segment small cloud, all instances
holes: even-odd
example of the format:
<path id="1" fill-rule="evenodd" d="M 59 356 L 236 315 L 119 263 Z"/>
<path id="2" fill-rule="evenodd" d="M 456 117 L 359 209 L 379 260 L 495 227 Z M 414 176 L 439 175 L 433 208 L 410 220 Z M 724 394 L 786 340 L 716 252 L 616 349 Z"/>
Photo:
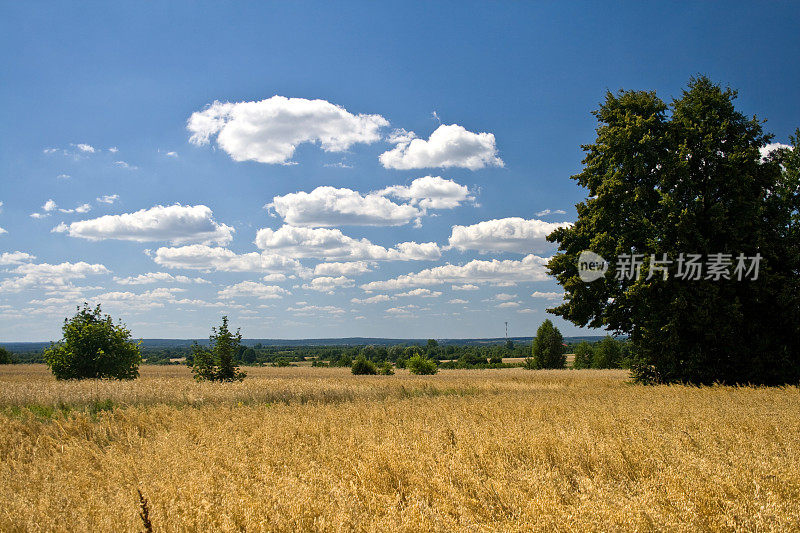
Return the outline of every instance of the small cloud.
<path id="1" fill-rule="evenodd" d="M 85 213 L 91 210 L 90 204 L 85 203 L 73 209 L 59 209 L 60 212 L 68 214 L 73 213 Z"/>
<path id="2" fill-rule="evenodd" d="M 72 144 L 80 151 L 86 153 L 95 153 L 96 149 L 92 146 L 88 144 L 84 143 L 80 143 L 78 144 Z"/>
<path id="3" fill-rule="evenodd" d="M 178 157 L 178 153 L 174 151 L 170 151 L 165 153 L 166 156 L 169 157 L 177 158 Z"/>
<path id="4" fill-rule="evenodd" d="M 62 174 L 57 175 L 57 179 L 67 179 L 71 178 L 71 175 L 62 173 Z"/>
<path id="5" fill-rule="evenodd" d="M 343 161 L 340 161 L 340 162 L 324 164 L 324 167 L 331 168 L 343 168 L 348 169 L 353 168 L 353 166 Z"/>
<path id="6" fill-rule="evenodd" d="M 42 208 L 45 212 L 49 212 L 54 211 L 57 207 L 57 205 L 52 199 L 48 199 L 42 207 Z"/>
<path id="7" fill-rule="evenodd" d="M 43 149 L 43 153 L 46 154 L 51 154 L 55 153 L 59 151 L 57 148 L 48 147 L 48 148 Z"/>
<path id="8" fill-rule="evenodd" d="M 448 301 L 448 303 L 453 304 L 466 304 L 469 302 L 466 300 L 461 299 L 455 298 L 457 299 L 452 299 Z"/>
<path id="9" fill-rule="evenodd" d="M 128 163 L 124 161 L 115 161 L 114 164 L 122 168 L 124 168 L 130 170 L 136 170 L 139 168 Z"/>
<path id="10" fill-rule="evenodd" d="M 112 195 L 106 195 L 96 198 L 97 203 L 113 204 L 118 200 L 119 196 L 120 195 L 114 194 Z"/>
<path id="11" fill-rule="evenodd" d="M 112 153 L 117 153 L 119 151 L 117 147 L 111 147 L 107 149 L 109 150 L 108 151 Z"/>
<path id="12" fill-rule="evenodd" d="M 554 210 L 549 209 L 545 209 L 536 213 L 536 216 L 543 216 L 559 214 L 561 215 L 566 214 L 566 211 L 560 209 Z"/>

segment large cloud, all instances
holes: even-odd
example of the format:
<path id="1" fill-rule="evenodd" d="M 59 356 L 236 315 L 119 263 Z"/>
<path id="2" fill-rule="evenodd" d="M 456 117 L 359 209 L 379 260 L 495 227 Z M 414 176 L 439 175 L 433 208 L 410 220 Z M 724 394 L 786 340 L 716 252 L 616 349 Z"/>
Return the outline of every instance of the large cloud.
<path id="1" fill-rule="evenodd" d="M 356 143 L 371 143 L 380 140 L 380 128 L 389 125 L 388 121 L 379 115 L 353 114 L 341 107 L 320 99 L 288 98 L 276 95 L 266 100 L 234 103 L 215 102 L 204 110 L 193 113 L 187 122 L 187 128 L 191 133 L 190 142 L 200 145 L 205 144 L 216 134 L 216 143 L 236 161 L 252 160 L 264 163 L 286 163 L 290 161 L 298 145 L 304 143 L 319 143 L 323 150 L 330 152 L 343 152 Z"/>
<path id="2" fill-rule="evenodd" d="M 77 263 L 65 262 L 59 264 L 37 263 L 30 263 L 20 264 L 9 272 L 17 276 L 0 283 L 0 292 L 14 292 L 33 287 L 45 287 L 64 286 L 68 284 L 70 280 L 84 278 L 88 275 L 106 274 L 110 272 L 103 264 L 90 264 L 82 261 Z"/>
<path id="3" fill-rule="evenodd" d="M 405 204 L 399 205 L 379 194 L 368 194 L 364 196 L 352 189 L 321 186 L 308 193 L 303 191 L 274 197 L 273 202 L 267 205 L 283 218 L 287 224 L 298 226 L 325 227 L 347 225 L 382 226 L 394 226 L 406 224 L 422 215 L 422 211 L 411 205 Z"/>
<path id="4" fill-rule="evenodd" d="M 525 219 L 518 217 L 512 217 L 485 221 L 469 226 L 453 226 L 448 246 L 462 250 L 475 250 L 483 252 L 494 251 L 506 251 L 526 254 L 548 250 L 553 247 L 546 240 L 546 236 L 557 228 L 568 225 L 570 223 L 551 223 L 536 219 Z"/>
<path id="5" fill-rule="evenodd" d="M 521 260 L 474 260 L 462 265 L 447 264 L 413 273 L 384 281 L 375 281 L 360 286 L 366 291 L 381 290 L 393 290 L 448 283 L 486 283 L 505 286 L 523 282 L 542 281 L 548 279 L 545 266 L 548 259 L 529 254 Z"/>
<path id="6" fill-rule="evenodd" d="M 157 264 L 169 268 L 179 268 L 201 270 L 212 270 L 228 272 L 274 272 L 298 270 L 302 267 L 297 260 L 283 255 L 263 254 L 256 252 L 238 254 L 226 248 L 201 245 L 189 245 L 180 247 L 162 247 L 157 249 L 154 256 L 154 260 Z"/>
<path id="7" fill-rule="evenodd" d="M 0 256 L 0 265 L 14 265 L 31 262 L 37 257 L 33 255 L 25 252 L 18 251 L 13 252 L 3 252 Z"/>
<path id="8" fill-rule="evenodd" d="M 327 276 L 323 276 L 312 279 L 309 283 L 302 285 L 302 289 L 311 290 L 332 294 L 337 288 L 353 287 L 355 281 L 344 276 L 335 277 Z"/>
<path id="9" fill-rule="evenodd" d="M 427 140 L 413 138 L 413 133 L 409 133 L 393 138 L 397 143 L 396 147 L 380 155 L 380 161 L 385 168 L 407 169 L 460 167 L 474 170 L 490 166 L 504 166 L 503 161 L 498 157 L 494 134 L 488 133 L 473 133 L 458 125 L 440 125 Z"/>
<path id="10" fill-rule="evenodd" d="M 165 272 L 149 272 L 140 275 L 123 278 L 115 277 L 113 280 L 122 285 L 141 285 L 162 282 L 191 283 L 205 284 L 210 282 L 202 278 L 192 278 L 181 275 L 176 276 Z"/>
<path id="11" fill-rule="evenodd" d="M 405 199 L 423 209 L 451 209 L 457 207 L 465 201 L 471 201 L 475 198 L 470 196 L 468 188 L 455 182 L 455 181 L 437 176 L 426 176 L 413 180 L 409 186 L 396 185 L 388 187 L 379 192 L 379 194 Z"/>
<path id="12" fill-rule="evenodd" d="M 226 287 L 218 292 L 219 298 L 228 299 L 239 297 L 255 297 L 261 299 L 279 299 L 286 295 L 292 294 L 290 292 L 278 286 L 272 285 L 267 285 L 250 281 L 245 281 L 234 285 Z"/>
<path id="13" fill-rule="evenodd" d="M 267 252 L 299 258 L 316 258 L 328 260 L 365 260 L 388 261 L 421 260 L 435 260 L 441 257 L 441 252 L 437 244 L 432 242 L 427 243 L 405 242 L 388 249 L 374 244 L 363 238 L 359 240 L 345 235 L 339 229 L 297 227 L 288 225 L 284 225 L 276 231 L 265 227 L 257 232 L 255 243 L 259 248 Z"/>
<path id="14" fill-rule="evenodd" d="M 315 266 L 313 274 L 317 276 L 341 276 L 356 275 L 371 271 L 370 264 L 364 261 L 355 261 L 353 262 L 339 262 L 321 263 Z"/>
<path id="15" fill-rule="evenodd" d="M 168 241 L 174 244 L 193 243 L 211 243 L 226 244 L 232 240 L 233 228 L 224 224 L 217 223 L 213 218 L 212 210 L 205 205 L 187 206 L 176 204 L 169 206 L 156 206 L 152 208 L 118 215 L 107 215 L 94 219 L 74 222 L 68 225 L 61 223 L 52 231 L 66 233 L 70 236 L 93 240 L 115 239 L 140 242 L 155 241 Z"/>

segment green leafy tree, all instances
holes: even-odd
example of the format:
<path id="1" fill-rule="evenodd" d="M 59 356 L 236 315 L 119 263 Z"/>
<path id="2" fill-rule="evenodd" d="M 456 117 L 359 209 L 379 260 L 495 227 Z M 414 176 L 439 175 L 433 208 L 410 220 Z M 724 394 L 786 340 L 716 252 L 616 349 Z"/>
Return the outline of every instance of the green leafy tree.
<path id="1" fill-rule="evenodd" d="M 591 368 L 594 356 L 594 351 L 592 346 L 588 341 L 583 341 L 575 347 L 575 358 L 572 366 L 576 369 L 582 369 Z"/>
<path id="2" fill-rule="evenodd" d="M 532 346 L 532 360 L 526 368 L 531 366 L 536 369 L 555 368 L 564 368 L 566 361 L 566 357 L 563 342 L 563 337 L 560 332 L 548 318 L 541 324 L 533 341 Z"/>
<path id="3" fill-rule="evenodd" d="M 438 373 L 438 367 L 436 362 L 420 354 L 416 354 L 408 359 L 406 363 L 406 367 L 412 374 L 423 375 L 432 375 Z"/>
<path id="4" fill-rule="evenodd" d="M 57 379 L 113 378 L 121 380 L 135 379 L 139 376 L 138 368 L 141 362 L 139 344 L 130 340 L 130 331 L 121 323 L 115 325 L 110 315 L 102 315 L 100 304 L 93 308 L 84 302 L 83 307 L 78 307 L 76 315 L 71 318 L 65 318 L 62 329 L 63 337 L 61 341 L 52 344 L 44 353 L 44 359 Z"/>
<path id="5" fill-rule="evenodd" d="M 239 370 L 233 354 L 238 353 L 242 337 L 239 329 L 235 333 L 231 332 L 228 326 L 228 316 L 223 316 L 220 328 L 212 327 L 212 334 L 209 338 L 210 344 L 208 349 L 202 347 L 195 343 L 192 348 L 192 371 L 196 380 L 201 381 L 241 381 L 246 377 L 246 373 Z"/>
<path id="6" fill-rule="evenodd" d="M 735 93 L 701 77 L 692 79 L 681 96 L 667 105 L 652 92 L 628 91 L 608 94 L 595 115 L 599 123 L 596 142 L 585 147 L 584 170 L 572 178 L 588 190 L 589 198 L 577 205 L 578 220 L 571 226 L 557 229 L 547 239 L 559 243 L 559 250 L 547 267 L 566 291 L 565 303 L 549 311 L 582 326 L 599 327 L 630 335 L 633 377 L 643 382 L 742 383 L 782 384 L 800 381 L 800 202 L 798 138 L 792 137 L 793 150 L 780 150 L 763 161 L 759 150 L 771 140 L 756 117 L 748 118 L 734 108 Z M 759 279 L 677 279 L 679 254 L 731 254 L 731 258 L 761 256 Z M 578 256 L 588 249 L 610 261 L 607 274 L 596 281 L 583 282 L 578 275 Z M 623 254 L 643 254 L 640 276 L 617 277 L 618 257 Z M 651 267 L 651 258 L 664 259 L 671 260 L 667 274 Z"/>
<path id="7" fill-rule="evenodd" d="M 5 347 L 0 347 L 0 364 L 14 364 L 14 359 L 11 352 L 4 348 Z"/>
<path id="8" fill-rule="evenodd" d="M 595 345 L 591 365 L 592 368 L 601 369 L 620 368 L 622 360 L 622 352 L 621 343 L 617 340 L 610 336 L 606 336 L 599 342 Z"/>

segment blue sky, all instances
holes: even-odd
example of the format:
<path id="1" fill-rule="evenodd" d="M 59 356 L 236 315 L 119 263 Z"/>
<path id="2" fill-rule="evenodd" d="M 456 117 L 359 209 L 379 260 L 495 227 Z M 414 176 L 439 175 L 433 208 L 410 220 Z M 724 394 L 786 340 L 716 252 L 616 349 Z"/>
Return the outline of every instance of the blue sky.
<path id="1" fill-rule="evenodd" d="M 296 338 L 354 336 L 437 337 L 502 336 L 506 320 L 512 335 L 531 335 L 562 292 L 541 266 L 553 250 L 541 237 L 556 224 L 575 220 L 574 205 L 586 195 L 569 177 L 580 169 L 581 144 L 593 141 L 595 123 L 591 114 L 608 89 L 655 89 L 664 100 L 678 95 L 691 75 L 701 73 L 739 90 L 738 108 L 768 120 L 765 127 L 783 143 L 800 123 L 799 9 L 796 3 L 586 3 L 262 3 L 56 3 L 4 2 L 0 5 L 0 302 L 0 341 L 55 340 L 63 319 L 82 301 L 96 302 L 127 323 L 136 337 L 204 337 L 224 313 L 247 337 Z M 565 335 L 583 331 L 555 318 Z"/>

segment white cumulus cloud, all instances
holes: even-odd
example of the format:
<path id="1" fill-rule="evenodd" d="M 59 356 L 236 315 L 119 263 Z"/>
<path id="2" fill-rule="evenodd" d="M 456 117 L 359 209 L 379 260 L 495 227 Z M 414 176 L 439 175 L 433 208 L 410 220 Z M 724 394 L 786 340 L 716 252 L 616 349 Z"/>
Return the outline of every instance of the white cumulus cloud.
<path id="1" fill-rule="evenodd" d="M 318 143 L 326 152 L 343 152 L 356 143 L 371 143 L 380 140 L 379 130 L 389 124 L 387 120 L 379 115 L 353 114 L 341 107 L 320 99 L 288 98 L 276 95 L 265 100 L 233 103 L 216 101 L 205 109 L 192 114 L 187 123 L 187 128 L 191 134 L 190 142 L 199 145 L 207 144 L 216 134 L 216 144 L 236 161 L 257 161 L 262 163 L 283 164 L 290 162 L 297 146 L 303 143 Z"/>
<path id="2" fill-rule="evenodd" d="M 380 161 L 385 168 L 406 169 L 461 167 L 474 170 L 490 166 L 504 166 L 503 160 L 498 157 L 494 134 L 490 133 L 474 133 L 457 124 L 439 126 L 431 135 L 428 141 L 414 137 L 412 132 L 404 132 L 400 135 L 394 135 L 389 139 L 396 142 L 396 147 L 380 155 Z"/>
<path id="3" fill-rule="evenodd" d="M 355 261 L 351 262 L 339 262 L 321 263 L 315 266 L 314 271 L 314 275 L 319 276 L 349 276 L 362 274 L 371 271 L 369 263 L 364 261 Z"/>
<path id="4" fill-rule="evenodd" d="M 309 283 L 302 285 L 302 289 L 324 292 L 330 294 L 334 292 L 338 288 L 352 287 L 354 284 L 354 280 L 343 276 L 334 277 L 330 276 L 323 276 L 312 279 Z"/>
<path id="5" fill-rule="evenodd" d="M 441 251 L 436 243 L 427 243 L 405 242 L 388 249 L 372 243 L 366 239 L 356 239 L 345 235 L 338 229 L 300 227 L 285 225 L 277 230 L 266 228 L 261 229 L 257 232 L 255 243 L 259 248 L 267 252 L 286 255 L 299 258 L 318 258 L 328 260 L 364 260 L 387 261 L 422 260 L 434 260 L 441 257 Z"/>
<path id="6" fill-rule="evenodd" d="M 240 297 L 255 297 L 261 299 L 279 299 L 286 295 L 292 294 L 290 292 L 278 286 L 272 285 L 266 285 L 261 283 L 249 281 L 245 281 L 226 287 L 218 292 L 218 296 L 224 299 L 228 299 Z"/>
<path id="7" fill-rule="evenodd" d="M 407 224 L 423 214 L 418 208 L 407 204 L 397 204 L 379 194 L 362 195 L 358 192 L 350 189 L 321 186 L 310 192 L 298 192 L 276 197 L 266 207 L 275 211 L 287 224 L 298 226 L 325 227 L 347 225 L 386 226 L 394 226 Z"/>
<path id="8" fill-rule="evenodd" d="M 453 226 L 448 246 L 461 250 L 475 250 L 483 252 L 496 251 L 504 251 L 528 254 L 534 252 L 541 252 L 549 249 L 553 246 L 546 241 L 546 236 L 559 227 L 568 226 L 570 223 L 551 223 L 536 219 L 525 219 L 518 217 L 511 217 L 485 221 L 469 226 Z"/>
<path id="9" fill-rule="evenodd" d="M 172 282 L 189 284 L 190 283 L 203 284 L 210 283 L 202 278 L 192 278 L 182 275 L 174 275 L 164 272 L 150 272 L 143 274 L 123 278 L 115 277 L 114 281 L 122 285 L 140 285 L 161 282 Z"/>
<path id="10" fill-rule="evenodd" d="M 178 247 L 161 247 L 156 250 L 153 258 L 156 263 L 167 268 L 177 268 L 212 271 L 235 272 L 268 272 L 297 270 L 302 267 L 297 260 L 284 255 L 270 254 L 263 254 L 256 252 L 238 254 L 226 248 L 203 245 L 190 245 Z"/>
<path id="11" fill-rule="evenodd" d="M 547 279 L 546 265 L 548 259 L 536 256 L 531 254 L 520 260 L 474 260 L 462 265 L 447 264 L 400 276 L 396 278 L 384 281 L 376 281 L 361 285 L 362 289 L 369 291 L 382 290 L 393 290 L 430 285 L 435 285 L 447 283 L 462 283 L 469 281 L 473 283 L 487 283 L 496 285 L 507 286 L 523 282 L 542 281 Z"/>
<path id="12" fill-rule="evenodd" d="M 97 203 L 113 204 L 119 199 L 119 195 L 115 194 L 111 195 L 104 195 L 96 198 Z"/>
<path id="13" fill-rule="evenodd" d="M 12 252 L 3 252 L 0 256 L 0 265 L 14 265 L 31 262 L 37 257 L 33 255 L 25 252 L 17 251 Z"/>
<path id="14" fill-rule="evenodd" d="M 470 195 L 470 190 L 466 186 L 461 185 L 450 179 L 445 179 L 438 176 L 426 176 L 413 180 L 409 186 L 397 185 L 388 187 L 379 192 L 379 194 L 390 196 L 407 200 L 423 209 L 451 209 L 459 206 L 466 201 L 474 201 L 474 197 Z"/>
<path id="15" fill-rule="evenodd" d="M 92 240 L 116 239 L 140 242 L 155 241 L 168 241 L 175 245 L 189 242 L 226 244 L 232 240 L 233 228 L 224 224 L 217 223 L 213 218 L 212 210 L 205 205 L 187 206 L 176 204 L 169 206 L 159 206 L 119 215 L 107 215 L 94 219 L 73 222 L 67 225 L 62 223 L 52 231 L 66 233 L 70 236 Z"/>
<path id="16" fill-rule="evenodd" d="M 395 296 L 400 297 L 416 297 L 431 298 L 441 296 L 443 292 L 437 291 L 432 291 L 426 288 L 418 288 L 405 292 L 399 293 Z"/>

